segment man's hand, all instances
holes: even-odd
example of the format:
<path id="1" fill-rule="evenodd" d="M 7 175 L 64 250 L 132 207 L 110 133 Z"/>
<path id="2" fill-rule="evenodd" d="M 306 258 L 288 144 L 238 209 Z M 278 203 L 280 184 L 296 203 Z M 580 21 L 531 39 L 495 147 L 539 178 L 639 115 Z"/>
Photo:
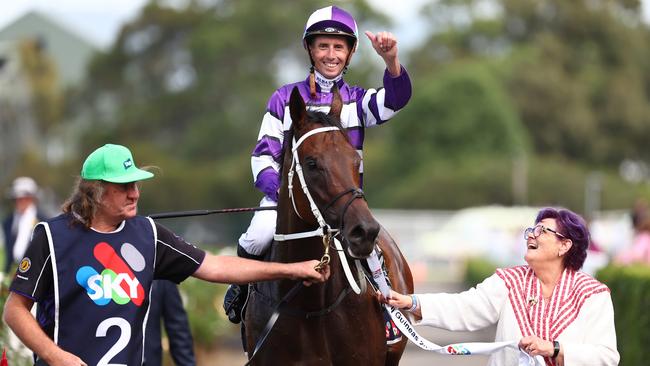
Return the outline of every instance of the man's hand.
<path id="1" fill-rule="evenodd" d="M 324 266 L 319 272 L 315 268 L 320 262 L 316 260 L 311 260 L 309 261 L 293 263 L 295 269 L 296 279 L 302 279 L 305 286 L 309 286 L 315 283 L 320 283 L 325 281 L 329 278 L 330 274 L 330 269 L 329 265 Z"/>
<path id="2" fill-rule="evenodd" d="M 49 365 L 54 366 L 87 366 L 87 364 L 74 354 L 65 351 L 61 349 L 57 349 L 56 354 L 49 357 L 51 361 L 48 362 Z"/>
<path id="3" fill-rule="evenodd" d="M 379 32 L 375 34 L 367 30 L 365 33 L 372 45 L 378 55 L 382 57 L 390 74 L 394 77 L 400 76 L 401 68 L 398 58 L 397 38 L 391 32 Z"/>

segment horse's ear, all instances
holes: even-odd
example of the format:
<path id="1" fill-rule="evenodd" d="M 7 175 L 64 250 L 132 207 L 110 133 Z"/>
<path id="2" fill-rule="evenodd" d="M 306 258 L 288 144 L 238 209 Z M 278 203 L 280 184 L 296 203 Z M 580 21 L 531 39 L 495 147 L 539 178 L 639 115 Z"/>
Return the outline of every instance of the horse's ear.
<path id="1" fill-rule="evenodd" d="M 303 99 L 297 87 L 294 87 L 291 94 L 289 103 L 290 115 L 292 120 L 292 124 L 299 123 L 305 118 L 306 112 L 306 107 Z"/>
<path id="2" fill-rule="evenodd" d="M 338 120 L 340 120 L 340 116 L 343 104 L 342 99 L 339 92 L 339 89 L 336 83 L 332 86 L 332 91 L 333 97 L 330 109 L 329 115 L 334 117 Z"/>

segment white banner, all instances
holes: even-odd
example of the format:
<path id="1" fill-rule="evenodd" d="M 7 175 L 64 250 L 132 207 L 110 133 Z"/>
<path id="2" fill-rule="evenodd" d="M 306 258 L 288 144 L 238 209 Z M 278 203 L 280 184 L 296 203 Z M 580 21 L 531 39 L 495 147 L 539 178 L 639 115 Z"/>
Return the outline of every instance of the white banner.
<path id="1" fill-rule="evenodd" d="M 479 342 L 457 343 L 444 346 L 440 346 L 427 340 L 418 334 L 413 325 L 409 322 L 408 318 L 397 309 L 389 305 L 385 305 L 390 314 L 393 321 L 402 333 L 412 342 L 424 350 L 431 351 L 441 354 L 452 355 L 471 355 L 475 354 L 488 355 L 505 348 L 518 349 L 519 340 L 496 342 Z M 518 366 L 544 366 L 545 362 L 541 356 L 532 356 L 521 350 L 520 351 Z"/>

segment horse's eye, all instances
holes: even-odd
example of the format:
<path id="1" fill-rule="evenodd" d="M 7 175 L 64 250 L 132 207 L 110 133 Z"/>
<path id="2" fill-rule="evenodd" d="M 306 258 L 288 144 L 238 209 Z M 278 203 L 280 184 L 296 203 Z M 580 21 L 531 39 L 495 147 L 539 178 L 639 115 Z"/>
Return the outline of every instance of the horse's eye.
<path id="1" fill-rule="evenodd" d="M 318 169 L 318 165 L 316 159 L 315 159 L 311 157 L 307 157 L 305 160 L 305 164 L 306 168 L 311 169 L 309 170 L 314 170 Z"/>

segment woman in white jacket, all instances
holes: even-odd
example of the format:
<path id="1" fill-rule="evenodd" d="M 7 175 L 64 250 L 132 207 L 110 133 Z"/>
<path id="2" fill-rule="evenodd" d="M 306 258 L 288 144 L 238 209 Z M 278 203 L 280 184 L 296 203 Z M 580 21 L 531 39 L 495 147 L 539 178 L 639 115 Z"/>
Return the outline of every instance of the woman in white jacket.
<path id="1" fill-rule="evenodd" d="M 496 341 L 519 340 L 519 348 L 534 356 L 542 355 L 547 365 L 617 365 L 619 360 L 610 291 L 606 286 L 579 270 L 585 261 L 590 235 L 584 220 L 572 211 L 564 209 L 545 208 L 540 211 L 535 221 L 535 225 L 524 232 L 527 248 L 525 259 L 528 265 L 501 269 L 474 288 L 458 294 L 430 294 L 404 295 L 394 292 L 384 301 L 395 307 L 407 310 L 414 314 L 421 324 L 457 331 L 470 331 L 497 324 Z M 512 349 L 503 349 L 490 356 L 489 365 L 517 365 L 519 352 Z"/>

